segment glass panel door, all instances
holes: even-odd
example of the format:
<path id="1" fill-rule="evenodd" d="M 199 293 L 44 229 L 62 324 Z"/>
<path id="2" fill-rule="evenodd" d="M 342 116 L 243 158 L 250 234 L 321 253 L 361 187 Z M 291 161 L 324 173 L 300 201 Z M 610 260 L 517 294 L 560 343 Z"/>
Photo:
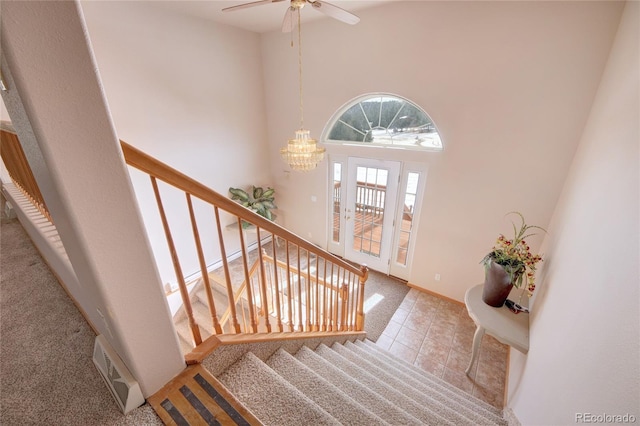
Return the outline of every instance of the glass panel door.
<path id="1" fill-rule="evenodd" d="M 394 232 L 394 222 L 400 166 L 399 162 L 349 157 L 348 162 L 348 175 L 347 179 L 345 213 L 345 256 L 348 260 L 367 265 L 375 270 L 386 273 L 389 269 L 392 243 Z"/>

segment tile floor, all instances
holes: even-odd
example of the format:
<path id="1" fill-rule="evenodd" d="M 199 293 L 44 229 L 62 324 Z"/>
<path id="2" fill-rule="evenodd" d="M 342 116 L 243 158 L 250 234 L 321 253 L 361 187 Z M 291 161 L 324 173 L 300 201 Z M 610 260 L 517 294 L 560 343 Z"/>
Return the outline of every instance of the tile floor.
<path id="1" fill-rule="evenodd" d="M 463 305 L 441 297 L 411 289 L 376 343 L 400 358 L 436 375 L 449 383 L 498 408 L 503 408 L 507 365 L 508 346 L 501 343 L 491 336 L 485 334 L 482 341 L 478 358 L 468 377 L 465 372 L 471 357 L 471 351 L 475 326 Z"/>

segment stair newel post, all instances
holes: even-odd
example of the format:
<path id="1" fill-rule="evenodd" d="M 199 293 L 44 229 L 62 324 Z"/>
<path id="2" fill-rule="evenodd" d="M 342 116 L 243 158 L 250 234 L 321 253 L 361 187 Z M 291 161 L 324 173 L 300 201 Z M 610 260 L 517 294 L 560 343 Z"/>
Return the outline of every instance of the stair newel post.
<path id="1" fill-rule="evenodd" d="M 301 265 L 301 254 L 300 247 L 298 244 L 297 249 L 297 284 L 298 306 L 298 331 L 304 331 L 303 317 L 302 300 L 302 285 L 301 280 L 302 282 Z"/>
<path id="2" fill-rule="evenodd" d="M 214 210 L 220 250 L 222 259 L 228 298 L 230 311 L 232 320 L 232 325 L 236 334 L 241 333 L 241 328 L 238 321 L 234 297 L 233 287 L 232 285 L 228 262 L 220 220 L 218 207 L 214 205 Z"/>
<path id="3" fill-rule="evenodd" d="M 272 242 L 273 264 L 273 269 L 275 294 L 275 298 L 277 321 L 277 326 L 280 333 L 284 330 L 282 320 L 281 304 L 280 295 L 280 289 L 278 275 L 278 267 L 276 247 L 275 240 L 276 236 L 272 233 Z"/>
<path id="4" fill-rule="evenodd" d="M 178 256 L 166 216 L 155 176 L 150 175 L 152 185 L 157 204 L 166 238 L 179 287 L 180 292 L 189 324 L 194 340 L 195 346 L 201 345 L 202 341 L 199 326 L 195 320 L 185 281 L 182 272 Z"/>
<path id="5" fill-rule="evenodd" d="M 286 249 L 286 266 L 287 288 L 287 295 L 288 317 L 288 324 L 290 332 L 294 331 L 294 323 L 295 319 L 292 305 L 292 299 L 291 276 L 290 260 L 289 245 L 289 241 L 285 239 L 286 243 L 285 251 Z"/>
<path id="6" fill-rule="evenodd" d="M 258 324 L 256 319 L 255 306 L 255 302 L 253 292 L 253 287 L 251 283 L 251 273 L 250 275 L 247 261 L 248 257 L 245 244 L 244 233 L 242 230 L 242 221 L 240 217 L 237 217 L 240 243 L 242 253 L 243 269 L 246 284 L 247 300 L 250 318 L 249 319 L 253 333 L 258 333 Z"/>
<path id="7" fill-rule="evenodd" d="M 269 316 L 269 304 L 267 290 L 267 279 L 262 246 L 261 242 L 260 227 L 256 226 L 256 233 L 257 239 L 259 260 L 260 270 L 260 277 L 261 285 L 260 283 L 261 295 L 261 307 L 264 314 L 265 326 L 268 333 L 272 332 Z"/>
<path id="8" fill-rule="evenodd" d="M 362 265 L 361 270 L 362 274 L 359 279 L 359 293 L 358 308 L 356 322 L 356 331 L 360 331 L 364 330 L 364 320 L 365 316 L 364 311 L 364 300 L 365 288 L 366 282 L 368 278 L 369 269 L 366 265 Z"/>
<path id="9" fill-rule="evenodd" d="M 191 197 L 189 193 L 185 193 L 187 201 L 194 239 L 196 246 L 198 258 L 208 302 L 213 326 L 216 334 L 222 334 L 222 329 L 218 320 L 214 298 L 212 292 L 211 285 L 205 260 L 200 237 L 198 229 L 192 202 Z"/>

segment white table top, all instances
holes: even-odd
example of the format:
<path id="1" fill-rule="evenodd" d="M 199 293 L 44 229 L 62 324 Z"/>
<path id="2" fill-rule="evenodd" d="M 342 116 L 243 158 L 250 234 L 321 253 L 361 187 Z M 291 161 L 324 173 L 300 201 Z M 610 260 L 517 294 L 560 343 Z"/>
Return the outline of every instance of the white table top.
<path id="1" fill-rule="evenodd" d="M 529 348 L 529 314 L 521 312 L 518 314 L 514 314 L 505 306 L 498 308 L 487 305 L 482 299 L 483 284 L 479 284 L 466 291 L 465 298 L 465 304 L 469 314 L 478 327 L 482 327 L 486 333 L 490 334 L 503 343 L 509 345 L 526 354 Z"/>

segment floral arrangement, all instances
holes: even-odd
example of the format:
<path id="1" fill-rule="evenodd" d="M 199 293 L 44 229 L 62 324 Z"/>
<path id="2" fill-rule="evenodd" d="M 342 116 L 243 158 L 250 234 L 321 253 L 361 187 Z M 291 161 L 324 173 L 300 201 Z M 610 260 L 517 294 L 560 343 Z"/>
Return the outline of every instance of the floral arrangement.
<path id="1" fill-rule="evenodd" d="M 519 231 L 513 221 L 514 239 L 507 239 L 503 234 L 499 235 L 495 245 L 490 253 L 485 256 L 482 261 L 486 268 L 489 266 L 490 260 L 502 266 L 508 274 L 511 281 L 517 289 L 522 287 L 526 275 L 527 289 L 528 296 L 531 297 L 535 289 L 535 278 L 536 264 L 542 260 L 542 256 L 532 254 L 530 248 L 524 239 L 537 234 L 533 233 L 526 233 L 531 229 L 538 229 L 546 232 L 543 228 L 532 225 L 527 225 L 522 214 L 518 212 L 511 212 L 507 214 L 515 214 L 519 216 L 521 220 Z"/>

